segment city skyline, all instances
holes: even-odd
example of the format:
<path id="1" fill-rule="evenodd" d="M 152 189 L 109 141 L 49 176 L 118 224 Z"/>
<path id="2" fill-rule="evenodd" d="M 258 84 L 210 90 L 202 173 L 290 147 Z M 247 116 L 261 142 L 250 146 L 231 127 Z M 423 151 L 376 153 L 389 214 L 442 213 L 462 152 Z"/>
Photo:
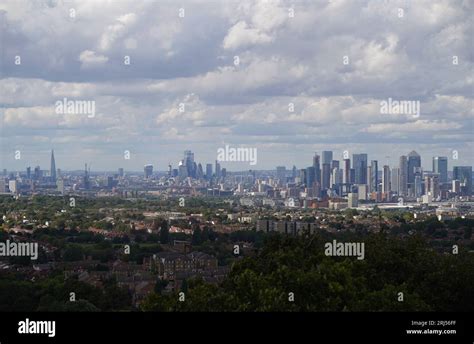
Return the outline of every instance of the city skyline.
<path id="1" fill-rule="evenodd" d="M 200 160 L 198 154 L 195 161 L 195 153 L 189 149 L 184 151 L 184 159 L 175 158 L 176 163 L 170 162 L 160 170 L 160 166 L 150 162 L 141 166 L 137 166 L 128 170 L 122 165 L 114 169 L 104 170 L 91 170 L 94 172 L 109 172 L 121 170 L 128 172 L 143 172 L 144 167 L 151 166 L 151 173 L 155 172 L 167 172 L 170 167 L 177 168 L 182 164 L 186 165 L 185 161 L 189 161 L 201 164 L 204 170 L 207 164 L 214 165 L 218 161 L 220 166 L 230 172 L 239 172 L 251 170 L 260 170 L 264 171 L 269 170 L 278 170 L 279 167 L 285 167 L 287 171 L 291 170 L 294 166 L 298 169 L 304 169 L 313 164 L 315 155 L 320 161 L 319 166 L 319 170 L 321 174 L 318 178 L 322 178 L 324 155 L 331 158 L 324 163 L 331 164 L 329 163 L 336 161 L 340 164 L 336 166 L 342 170 L 346 170 L 346 166 L 343 165 L 344 160 L 348 160 L 350 164 L 350 168 L 355 168 L 358 163 L 353 161 L 362 156 L 366 164 L 362 167 L 366 172 L 365 179 L 361 180 L 359 184 L 366 184 L 370 185 L 372 179 L 379 179 L 379 172 L 383 171 L 385 165 L 397 169 L 400 165 L 400 159 L 403 157 L 407 164 L 407 172 L 410 168 L 408 164 L 410 155 L 414 154 L 418 156 L 420 160 L 422 170 L 443 174 L 437 170 L 440 168 L 439 161 L 446 165 L 446 170 L 452 172 L 455 166 L 473 166 L 459 163 L 459 160 L 454 158 L 456 153 L 450 158 L 450 156 L 436 155 L 426 159 L 414 149 L 408 154 L 403 154 L 396 157 L 396 161 L 388 162 L 385 156 L 385 162 L 373 157 L 366 153 L 351 153 L 348 151 L 341 152 L 340 159 L 334 150 L 325 150 L 318 152 L 313 152 L 310 158 L 313 159 L 313 163 L 309 159 L 306 164 L 299 165 L 293 164 L 277 164 L 271 168 L 254 168 L 246 161 L 229 162 L 216 160 Z M 55 152 L 53 148 L 49 153 L 50 157 L 49 161 L 50 169 L 43 168 L 42 171 L 52 171 L 52 166 L 56 166 Z M 0 169 L 12 172 L 23 172 L 29 168 L 43 166 L 40 164 L 28 164 L 22 170 L 9 170 L 5 168 Z M 58 169 L 64 171 L 82 171 L 84 164 L 82 168 L 66 169 L 59 167 Z M 250 168 L 238 169 L 235 170 L 228 168 L 234 166 L 247 166 Z M 407 183 L 413 183 L 413 179 L 409 181 L 407 176 Z M 442 175 L 444 183 L 447 176 Z M 187 156 L 192 154 L 192 159 Z M 374 175 L 369 175 L 370 170 Z M 58 170 L 55 168 L 55 175 Z M 331 171 L 334 166 L 331 165 Z"/>

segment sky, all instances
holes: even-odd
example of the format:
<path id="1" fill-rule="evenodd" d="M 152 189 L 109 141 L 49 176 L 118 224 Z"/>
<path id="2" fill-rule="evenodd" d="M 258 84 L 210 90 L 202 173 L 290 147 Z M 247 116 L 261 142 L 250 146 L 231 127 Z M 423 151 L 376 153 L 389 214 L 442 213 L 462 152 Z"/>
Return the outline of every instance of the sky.
<path id="1" fill-rule="evenodd" d="M 215 162 L 219 148 L 228 147 L 257 149 L 258 163 L 252 166 L 245 162 L 222 162 L 228 170 L 272 169 L 280 165 L 303 168 L 311 165 L 314 152 L 334 150 L 334 159 L 342 159 L 344 154 L 365 153 L 382 164 L 397 165 L 399 156 L 414 150 L 421 154 L 423 167 L 430 170 L 433 155 L 448 156 L 449 166 L 474 164 L 474 73 L 474 0 L 431 0 L 233 1 L 147 1 L 1 0 L 0 5 L 0 69 L 1 169 L 20 170 L 38 165 L 48 170 L 51 149 L 55 150 L 56 166 L 64 170 L 82 169 L 85 163 L 92 164 L 92 170 L 112 171 L 120 167 L 132 171 L 142 170 L 144 164 L 153 164 L 156 170 L 166 170 L 170 162 L 176 168 L 184 150 L 191 149 L 199 163 Z M 418 103 L 420 111 L 381 111 L 381 104 L 390 100 Z M 84 101 L 94 104 L 94 111 L 60 111 L 56 105 L 64 99 L 78 103 Z"/>

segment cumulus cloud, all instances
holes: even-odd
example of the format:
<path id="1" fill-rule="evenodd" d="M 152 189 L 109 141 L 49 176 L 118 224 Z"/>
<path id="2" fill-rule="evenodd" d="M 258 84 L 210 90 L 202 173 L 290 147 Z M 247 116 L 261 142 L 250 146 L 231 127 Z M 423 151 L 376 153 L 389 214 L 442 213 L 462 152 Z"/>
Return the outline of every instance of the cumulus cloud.
<path id="1" fill-rule="evenodd" d="M 155 159 L 158 169 L 181 156 L 184 149 L 194 149 L 199 160 L 214 161 L 216 148 L 224 142 L 257 146 L 262 150 L 259 166 L 270 169 L 279 164 L 306 166 L 313 151 L 326 149 L 366 151 L 374 158 L 385 156 L 387 149 L 405 154 L 413 149 L 422 154 L 444 154 L 451 149 L 458 149 L 463 164 L 472 164 L 472 134 L 474 127 L 472 57 L 472 1 L 426 0 L 395 3 L 376 0 L 300 1 L 187 2 L 183 5 L 151 1 L 79 1 L 59 2 L 22 0 L 1 2 L 0 19 L 4 24 L 2 38 L 3 67 L 0 82 L 0 118 L 2 122 L 2 155 L 8 156 L 19 145 L 31 151 L 46 151 L 53 146 L 62 158 L 63 168 L 76 168 L 78 157 L 97 161 L 96 168 L 113 169 L 124 162 L 119 159 L 124 149 L 133 150 L 135 159 L 125 168 L 132 168 Z M 53 104 L 64 98 L 96 101 L 97 114 L 95 118 L 55 114 Z M 420 117 L 380 113 L 380 102 L 389 99 L 420 101 Z M 17 161 L 1 161 L 6 167 L 23 168 Z M 179 6 L 185 7 L 186 15 L 179 18 Z M 72 19 L 68 11 L 73 6 L 77 15 Z M 130 57 L 130 65 L 123 64 L 125 54 Z M 404 7 L 403 17 L 399 16 L 398 7 Z M 21 58 L 21 65 L 14 64 L 18 54 Z M 239 64 L 234 64 L 234 56 L 239 56 Z"/>

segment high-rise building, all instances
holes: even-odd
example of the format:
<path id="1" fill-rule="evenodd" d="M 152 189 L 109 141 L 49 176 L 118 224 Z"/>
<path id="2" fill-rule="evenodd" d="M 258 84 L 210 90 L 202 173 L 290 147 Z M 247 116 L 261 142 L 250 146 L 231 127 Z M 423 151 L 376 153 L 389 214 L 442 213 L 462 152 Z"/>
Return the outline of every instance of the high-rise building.
<path id="1" fill-rule="evenodd" d="M 331 163 L 333 159 L 333 152 L 331 151 L 323 151 L 322 154 L 322 164 L 331 164 Z"/>
<path id="2" fill-rule="evenodd" d="M 212 178 L 212 174 L 213 172 L 212 168 L 212 164 L 208 163 L 207 165 L 206 163 L 206 178 L 207 180 L 211 180 Z"/>
<path id="3" fill-rule="evenodd" d="M 440 176 L 440 183 L 447 183 L 448 181 L 448 158 L 446 157 L 440 156 L 437 156 L 433 157 L 433 171 L 434 173 L 438 173 Z"/>
<path id="4" fill-rule="evenodd" d="M 62 178 L 58 178 L 56 182 L 57 187 L 57 191 L 60 192 L 61 195 L 64 195 L 65 190 L 64 185 L 64 180 Z"/>
<path id="5" fill-rule="evenodd" d="M 346 184 L 350 184 L 351 181 L 350 176 L 350 169 L 351 171 L 350 165 L 351 163 L 350 159 L 344 159 L 344 168 L 343 183 Z"/>
<path id="6" fill-rule="evenodd" d="M 151 177 L 153 173 L 153 165 L 149 164 L 148 164 L 144 166 L 144 178 L 147 179 L 151 178 Z"/>
<path id="7" fill-rule="evenodd" d="M 315 168 L 312 166 L 306 168 L 306 179 L 305 183 L 307 188 L 308 188 L 312 187 L 315 182 Z"/>
<path id="8" fill-rule="evenodd" d="M 414 193 L 415 176 L 421 167 L 421 158 L 419 154 L 415 151 L 411 151 L 408 155 L 407 164 L 407 170 L 408 168 L 407 177 L 407 181 L 408 185 L 407 188 L 410 189 L 410 193 L 413 197 Z"/>
<path id="9" fill-rule="evenodd" d="M 471 196 L 472 194 L 472 166 L 454 166 L 453 171 L 453 180 L 459 180 L 460 183 L 460 187 L 461 195 L 466 196 Z"/>
<path id="10" fill-rule="evenodd" d="M 390 184 L 390 169 L 388 165 L 384 165 L 383 167 L 382 174 L 382 192 L 385 193 L 390 193 L 391 189 Z"/>
<path id="11" fill-rule="evenodd" d="M 340 168 L 339 160 L 332 160 L 331 165 L 331 170 L 335 168 Z"/>
<path id="12" fill-rule="evenodd" d="M 316 152 L 315 155 L 313 157 L 313 165 L 315 176 L 315 181 L 321 184 L 321 170 L 320 157 Z"/>
<path id="13" fill-rule="evenodd" d="M 378 161 L 376 160 L 372 160 L 371 163 L 371 170 L 370 168 L 371 173 L 368 178 L 370 179 L 370 185 L 371 187 L 370 192 L 377 192 L 378 190 Z"/>
<path id="14" fill-rule="evenodd" d="M 278 178 L 281 185 L 282 185 L 286 183 L 286 167 L 284 166 L 277 166 L 276 169 L 276 174 L 277 180 Z"/>
<path id="15" fill-rule="evenodd" d="M 119 168 L 118 171 L 118 175 L 121 177 L 125 176 L 124 175 L 124 169 L 123 168 Z"/>
<path id="16" fill-rule="evenodd" d="M 367 200 L 368 188 L 368 186 L 364 184 L 359 184 L 357 190 L 358 200 Z"/>
<path id="17" fill-rule="evenodd" d="M 221 166 L 217 159 L 215 162 L 215 175 L 218 180 L 221 176 Z"/>
<path id="18" fill-rule="evenodd" d="M 426 175 L 425 178 L 425 194 L 431 196 L 435 199 L 440 196 L 440 190 L 439 183 L 440 175 L 438 174 L 432 174 L 430 175 Z"/>
<path id="19" fill-rule="evenodd" d="M 367 184 L 367 164 L 368 158 L 367 154 L 363 153 L 361 154 L 353 154 L 353 167 L 355 171 L 355 181 L 354 179 L 355 184 Z"/>
<path id="20" fill-rule="evenodd" d="M 356 193 L 349 193 L 348 196 L 348 208 L 357 208 L 358 206 L 358 194 Z"/>
<path id="21" fill-rule="evenodd" d="M 408 173 L 407 156 L 400 156 L 399 161 L 399 195 L 402 196 L 407 196 L 408 192 L 407 193 L 408 187 Z"/>
<path id="22" fill-rule="evenodd" d="M 322 166 L 322 175 L 321 186 L 323 190 L 326 190 L 330 188 L 330 181 L 331 171 L 331 167 L 330 163 L 323 163 Z"/>
<path id="23" fill-rule="evenodd" d="M 394 192 L 397 194 L 399 194 L 399 187 L 400 169 L 398 168 L 392 168 L 391 172 L 391 176 L 390 191 Z"/>
<path id="24" fill-rule="evenodd" d="M 10 193 L 14 194 L 18 194 L 19 193 L 18 184 L 17 180 L 15 179 L 9 181 L 9 187 Z"/>
<path id="25" fill-rule="evenodd" d="M 51 158 L 50 171 L 51 181 L 56 182 L 57 175 L 56 174 L 56 167 L 54 154 L 54 150 L 52 150 L 51 153 Z"/>

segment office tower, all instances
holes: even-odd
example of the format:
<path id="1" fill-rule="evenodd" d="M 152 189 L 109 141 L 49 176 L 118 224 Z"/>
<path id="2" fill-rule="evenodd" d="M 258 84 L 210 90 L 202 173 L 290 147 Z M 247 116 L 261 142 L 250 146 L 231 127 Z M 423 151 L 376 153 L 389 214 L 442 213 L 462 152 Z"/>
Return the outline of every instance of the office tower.
<path id="1" fill-rule="evenodd" d="M 85 190 L 89 190 L 90 189 L 90 185 L 89 172 L 87 166 L 87 164 L 85 164 L 85 167 L 83 179 L 84 188 Z"/>
<path id="2" fill-rule="evenodd" d="M 341 169 L 337 168 L 333 168 L 331 174 L 331 176 L 330 185 L 332 189 L 335 185 L 339 185 L 343 183 L 343 172 Z"/>
<path id="3" fill-rule="evenodd" d="M 364 184 L 359 184 L 358 187 L 358 193 L 357 191 L 358 199 L 361 200 L 367 200 L 368 188 L 368 186 Z"/>
<path id="4" fill-rule="evenodd" d="M 453 171 L 453 180 L 459 180 L 460 184 L 460 194 L 464 196 L 471 196 L 472 194 L 472 166 L 454 166 Z"/>
<path id="5" fill-rule="evenodd" d="M 391 173 L 390 191 L 395 192 L 393 193 L 399 194 L 399 180 L 400 176 L 399 175 L 400 169 L 398 168 L 392 168 Z"/>
<path id="6" fill-rule="evenodd" d="M 421 174 L 417 174 L 415 175 L 414 192 L 415 192 L 414 196 L 418 198 L 418 197 L 422 196 L 422 176 Z"/>
<path id="7" fill-rule="evenodd" d="M 372 172 L 373 166 L 371 165 L 370 164 L 367 168 L 367 177 L 368 175 L 367 181 L 367 185 L 369 192 L 373 192 L 370 190 L 373 190 L 373 185 L 372 187 L 373 179 L 370 177 L 372 176 Z"/>
<path id="8" fill-rule="evenodd" d="M 436 156 L 434 157 L 433 158 L 433 169 L 432 169 L 434 173 L 438 173 L 440 176 L 440 183 L 447 183 L 448 179 L 448 157 Z"/>
<path id="9" fill-rule="evenodd" d="M 292 179 L 294 180 L 297 176 L 297 169 L 295 165 L 293 165 L 292 172 Z"/>
<path id="10" fill-rule="evenodd" d="M 19 190 L 18 189 L 18 184 L 17 180 L 10 180 L 9 183 L 9 187 L 10 193 L 14 194 L 18 194 Z"/>
<path id="11" fill-rule="evenodd" d="M 299 171 L 298 180 L 299 178 L 298 182 L 301 184 L 305 184 L 306 182 L 306 169 L 300 169 Z"/>
<path id="12" fill-rule="evenodd" d="M 315 155 L 313 157 L 313 165 L 315 176 L 315 181 L 321 184 L 321 172 L 320 157 L 316 152 Z"/>
<path id="13" fill-rule="evenodd" d="M 276 169 L 276 175 L 277 179 L 279 179 L 280 184 L 285 184 L 286 182 L 286 167 L 284 166 L 277 166 Z"/>
<path id="14" fill-rule="evenodd" d="M 307 188 L 308 188 L 312 187 L 315 182 L 315 168 L 312 166 L 311 166 L 306 169 L 306 178 L 305 183 Z"/>
<path id="15" fill-rule="evenodd" d="M 370 192 L 377 192 L 378 190 L 378 161 L 376 160 L 372 160 L 371 163 L 371 173 L 368 178 L 370 178 L 371 181 L 370 182 L 371 187 Z"/>
<path id="16" fill-rule="evenodd" d="M 212 164 L 208 163 L 206 165 L 206 178 L 207 180 L 211 180 L 212 179 L 212 175 L 213 171 L 212 168 Z"/>
<path id="17" fill-rule="evenodd" d="M 31 167 L 27 167 L 26 171 L 26 175 L 27 179 L 31 179 Z"/>
<path id="18" fill-rule="evenodd" d="M 331 163 L 333 159 L 333 152 L 331 151 L 323 151 L 322 154 L 322 164 L 331 164 Z"/>
<path id="19" fill-rule="evenodd" d="M 0 178 L 0 193 L 4 193 L 8 192 L 6 190 L 6 183 L 5 178 Z"/>
<path id="20" fill-rule="evenodd" d="M 168 168 L 168 174 L 167 172 L 168 177 L 172 177 L 173 175 L 173 169 L 171 163 L 169 163 Z"/>
<path id="21" fill-rule="evenodd" d="M 184 179 L 188 177 L 189 176 L 187 167 L 184 162 L 185 161 L 180 161 L 180 163 L 178 165 L 178 176 L 180 179 Z"/>
<path id="22" fill-rule="evenodd" d="M 34 178 L 35 180 L 39 180 L 42 176 L 42 172 L 40 168 L 40 166 L 36 166 L 34 170 Z"/>
<path id="23" fill-rule="evenodd" d="M 440 196 L 440 192 L 439 183 L 440 175 L 438 174 L 432 174 L 430 175 L 426 175 L 425 178 L 425 194 L 428 195 L 433 196 L 431 197 L 436 198 Z"/>
<path id="24" fill-rule="evenodd" d="M 185 150 L 184 152 L 184 156 L 183 163 L 187 170 L 187 175 L 193 178 L 197 177 L 196 176 L 196 173 L 197 167 L 194 161 L 194 154 L 193 152 L 189 150 Z"/>
<path id="25" fill-rule="evenodd" d="M 225 179 L 227 175 L 226 170 L 226 168 L 222 168 L 221 173 L 222 178 L 224 178 Z"/>
<path id="26" fill-rule="evenodd" d="M 407 166 L 408 171 L 407 174 L 407 181 L 408 185 L 407 188 L 410 189 L 410 195 L 413 196 L 414 194 L 414 190 L 415 176 L 417 169 L 417 168 L 421 168 L 421 158 L 419 154 L 415 151 L 411 151 L 408 155 Z"/>
<path id="27" fill-rule="evenodd" d="M 218 180 L 221 176 L 221 168 L 220 164 L 217 159 L 215 162 L 215 175 Z"/>
<path id="28" fill-rule="evenodd" d="M 337 168 L 339 169 L 340 167 L 339 160 L 332 160 L 331 165 L 331 170 L 335 169 L 333 168 Z"/>
<path id="29" fill-rule="evenodd" d="M 144 178 L 147 179 L 151 178 L 151 177 L 153 173 L 153 165 L 149 164 L 148 164 L 144 166 Z"/>
<path id="30" fill-rule="evenodd" d="M 383 167 L 382 174 L 382 192 L 385 193 L 390 193 L 391 189 L 390 184 L 390 169 L 388 165 L 384 165 Z"/>
<path id="31" fill-rule="evenodd" d="M 460 181 L 458 180 L 453 180 L 452 183 L 452 190 L 451 190 L 453 193 L 460 194 L 461 190 L 460 189 Z"/>
<path id="32" fill-rule="evenodd" d="M 367 154 L 363 153 L 361 154 L 353 154 L 353 167 L 355 171 L 355 178 L 354 180 L 355 184 L 367 184 L 367 163 L 368 159 Z"/>
<path id="33" fill-rule="evenodd" d="M 64 180 L 60 178 L 58 178 L 56 182 L 57 187 L 57 191 L 62 195 L 64 195 L 65 188 L 64 187 Z"/>
<path id="34" fill-rule="evenodd" d="M 202 179 L 204 178 L 204 174 L 202 165 L 200 162 L 197 166 L 196 173 L 196 178 L 198 179 Z"/>
<path id="35" fill-rule="evenodd" d="M 51 181 L 56 182 L 57 175 L 56 174 L 56 167 L 54 154 L 54 150 L 52 150 L 51 153 L 51 158 L 50 171 Z"/>
<path id="36" fill-rule="evenodd" d="M 118 175 L 121 177 L 125 176 L 124 175 L 124 169 L 123 168 L 119 168 L 118 171 Z"/>
<path id="37" fill-rule="evenodd" d="M 346 184 L 350 184 L 350 159 L 344 159 L 344 168 L 343 183 Z"/>
<path id="38" fill-rule="evenodd" d="M 358 197 L 357 193 L 349 193 L 348 196 L 348 208 L 357 208 L 358 206 Z"/>
<path id="39" fill-rule="evenodd" d="M 407 156 L 400 156 L 399 161 L 399 195 L 402 196 L 407 196 L 407 191 L 408 187 L 407 182 L 408 184 L 408 173 Z"/>
<path id="40" fill-rule="evenodd" d="M 330 188 L 330 181 L 331 171 L 331 167 L 330 163 L 323 163 L 322 166 L 322 177 L 321 186 L 323 190 L 326 190 Z M 332 156 L 332 151 L 331 154 Z"/>

